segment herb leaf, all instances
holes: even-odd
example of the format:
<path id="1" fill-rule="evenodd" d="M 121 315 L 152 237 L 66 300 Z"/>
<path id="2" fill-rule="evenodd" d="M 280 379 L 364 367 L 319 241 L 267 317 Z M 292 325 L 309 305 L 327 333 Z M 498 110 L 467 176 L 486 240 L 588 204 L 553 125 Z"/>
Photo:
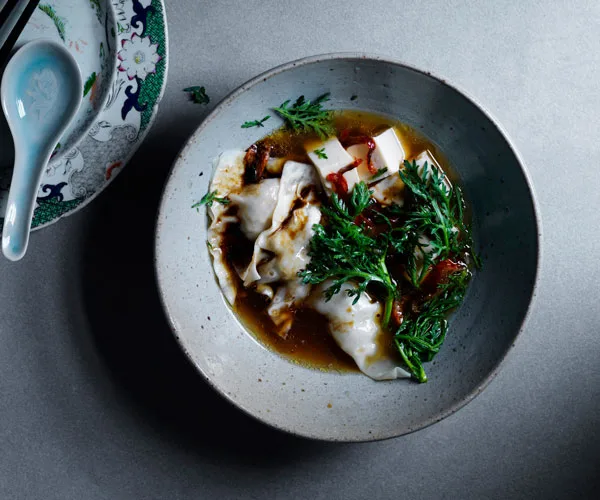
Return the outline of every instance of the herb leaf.
<path id="1" fill-rule="evenodd" d="M 313 151 L 317 156 L 320 159 L 328 159 L 328 157 L 326 153 L 325 152 L 325 148 L 319 148 L 321 149 L 316 149 Z"/>
<path id="2" fill-rule="evenodd" d="M 347 205 L 334 193 L 330 198 L 331 207 L 322 207 L 322 211 L 327 220 L 327 224 L 317 224 L 313 226 L 314 234 L 310 242 L 309 254 L 311 259 L 307 267 L 298 273 L 303 283 L 316 285 L 332 279 L 332 284 L 324 291 L 327 300 L 341 291 L 342 285 L 349 282 L 355 284 L 355 288 L 348 291 L 348 295 L 354 297 L 355 304 L 370 283 L 376 283 L 382 288 L 385 299 L 385 309 L 382 324 L 386 329 L 391 316 L 393 302 L 397 294 L 396 284 L 387 269 L 386 260 L 388 246 L 387 237 L 373 237 L 367 234 L 365 227 L 354 223 L 354 219 L 363 212 L 370 202 L 370 193 L 364 181 L 355 185 L 352 195 Z"/>
<path id="3" fill-rule="evenodd" d="M 242 128 L 260 127 L 264 127 L 264 122 L 268 120 L 270 117 L 270 115 L 266 116 L 260 120 L 247 121 L 242 124 L 241 127 Z"/>
<path id="4" fill-rule="evenodd" d="M 394 336 L 394 341 L 399 352 L 413 376 L 421 383 L 427 382 L 427 376 L 423 368 L 423 362 L 431 361 L 439 351 L 445 339 L 448 329 L 447 315 L 459 306 L 463 301 L 471 275 L 466 267 L 462 272 L 451 274 L 446 284 L 439 285 L 439 292 L 430 300 L 425 302 L 419 314 L 412 318 L 405 319 Z"/>
<path id="5" fill-rule="evenodd" d="M 210 102 L 210 98 L 206 93 L 205 87 L 201 86 L 194 86 L 186 88 L 182 90 L 191 94 L 191 99 L 194 103 L 199 104 L 207 104 Z"/>
<path id="6" fill-rule="evenodd" d="M 406 219 L 403 227 L 394 231 L 392 245 L 399 251 L 408 254 L 408 266 L 407 271 L 411 277 L 412 284 L 418 288 L 431 263 L 459 256 L 470 250 L 472 243 L 470 231 L 463 219 L 465 203 L 460 188 L 451 186 L 438 168 L 425 162 L 422 169 L 414 162 L 404 161 L 404 168 L 400 170 L 399 175 L 409 190 L 412 198 L 404 212 Z"/>
<path id="7" fill-rule="evenodd" d="M 384 174 L 388 172 L 388 168 L 386 167 L 385 167 L 378 169 L 378 171 L 377 172 L 373 174 L 369 180 L 372 181 L 377 179 L 384 175 Z"/>
<path id="8" fill-rule="evenodd" d="M 355 185 L 350 198 L 350 204 L 353 210 L 353 216 L 356 217 L 362 213 L 366 209 L 370 202 L 372 193 L 364 182 L 360 182 Z"/>
<path id="9" fill-rule="evenodd" d="M 447 315 L 462 303 L 472 273 L 462 262 L 469 253 L 476 267 L 480 267 L 480 260 L 474 252 L 470 229 L 464 220 L 464 200 L 460 189 L 450 184 L 441 170 L 426 163 L 421 167 L 414 161 L 405 163 L 399 174 L 406 186 L 406 204 L 384 208 L 374 202 L 367 185 L 363 182 L 357 183 L 349 196 L 343 200 L 333 193 L 328 205 L 322 207 L 324 222 L 313 226 L 314 235 L 310 242 L 310 263 L 297 275 L 307 284 L 331 283 L 324 292 L 326 300 L 340 292 L 346 282 L 354 286 L 346 292 L 357 300 L 368 289 L 384 301 L 384 311 L 381 327 L 389 330 L 392 311 L 399 307 L 400 315 L 394 314 L 395 325 L 400 325 L 393 334 L 394 342 L 406 366 L 416 380 L 424 383 L 428 379 L 422 364 L 431 361 L 441 348 L 448 330 Z M 405 272 L 395 280 L 388 270 L 387 264 L 394 265 L 400 263 Z M 383 221 L 390 229 L 373 231 L 370 225 L 375 220 Z M 403 291 L 402 296 L 398 288 L 401 280 Z"/>
<path id="10" fill-rule="evenodd" d="M 280 106 L 272 109 L 283 118 L 290 129 L 297 132 L 314 132 L 323 140 L 334 133 L 330 112 L 322 108 L 322 103 L 329 101 L 329 92 L 320 96 L 312 102 L 301 96 L 297 99 L 293 105 L 289 107 L 290 100 L 283 102 Z"/>
<path id="11" fill-rule="evenodd" d="M 227 205 L 231 202 L 228 198 L 224 197 L 218 197 L 217 191 L 215 190 L 204 195 L 199 202 L 194 203 L 191 207 L 198 209 L 200 206 L 205 205 L 208 207 L 212 206 L 213 202 L 217 202 L 223 205 Z"/>

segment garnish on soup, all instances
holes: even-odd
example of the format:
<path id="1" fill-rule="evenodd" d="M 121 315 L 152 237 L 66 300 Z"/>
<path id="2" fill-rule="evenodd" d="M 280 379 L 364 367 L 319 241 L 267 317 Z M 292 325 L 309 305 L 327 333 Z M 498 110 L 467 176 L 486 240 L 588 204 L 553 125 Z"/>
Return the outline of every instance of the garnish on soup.
<path id="1" fill-rule="evenodd" d="M 207 241 L 217 278 L 225 297 L 246 325 L 262 341 L 292 360 L 323 369 L 358 369 L 376 381 L 411 376 L 420 382 L 428 381 L 423 364 L 435 358 L 448 332 L 448 315 L 462 303 L 474 267 L 478 267 L 461 189 L 450 181 L 443 157 L 432 143 L 406 125 L 378 115 L 354 111 L 330 111 L 323 109 L 328 93 L 312 101 L 299 97 L 292 106 L 288 100 L 274 110 L 284 119 L 283 127 L 243 151 L 226 151 L 219 157 L 209 193 L 199 203 L 207 205 L 211 221 Z"/>

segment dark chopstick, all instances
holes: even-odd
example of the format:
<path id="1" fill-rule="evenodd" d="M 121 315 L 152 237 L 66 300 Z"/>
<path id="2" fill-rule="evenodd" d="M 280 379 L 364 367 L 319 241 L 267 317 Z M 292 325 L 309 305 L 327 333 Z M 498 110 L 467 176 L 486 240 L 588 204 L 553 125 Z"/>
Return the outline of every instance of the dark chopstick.
<path id="1" fill-rule="evenodd" d="M 12 50 L 20 35 L 38 5 L 40 0 L 29 0 L 28 4 L 21 16 L 13 28 L 10 34 L 0 49 L 0 69 L 8 59 Z M 9 5 L 7 4 L 0 14 L 0 18 Z M 20 0 L 15 0 L 15 4 Z M 0 30 L 2 26 L 0 23 Z"/>
<path id="2" fill-rule="evenodd" d="M 14 9 L 20 1 L 21 0 L 8 0 L 5 5 L 0 12 L 0 28 L 1 30 L 4 25 L 4 24 Z"/>

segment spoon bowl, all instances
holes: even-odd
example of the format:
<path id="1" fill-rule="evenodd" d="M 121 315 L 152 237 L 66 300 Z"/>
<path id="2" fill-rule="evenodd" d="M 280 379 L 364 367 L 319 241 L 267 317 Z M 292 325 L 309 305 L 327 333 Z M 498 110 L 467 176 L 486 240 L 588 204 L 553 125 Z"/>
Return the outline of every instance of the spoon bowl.
<path id="1" fill-rule="evenodd" d="M 58 141 L 74 117 L 81 103 L 83 88 L 82 78 L 76 60 L 61 44 L 48 40 L 36 40 L 25 45 L 17 51 L 6 67 L 2 78 L 0 99 L 13 139 L 15 154 L 14 168 L 2 236 L 2 251 L 9 260 L 20 260 L 25 253 L 28 244 L 30 227 L 42 173 Z"/>

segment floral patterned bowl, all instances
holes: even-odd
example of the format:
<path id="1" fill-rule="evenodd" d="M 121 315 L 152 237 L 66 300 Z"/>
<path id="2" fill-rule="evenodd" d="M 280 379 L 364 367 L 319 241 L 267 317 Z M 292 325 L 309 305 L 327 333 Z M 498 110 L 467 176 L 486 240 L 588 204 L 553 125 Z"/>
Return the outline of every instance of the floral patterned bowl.
<path id="1" fill-rule="evenodd" d="M 78 63 L 85 84 L 80 109 L 72 126 L 63 136 L 42 177 L 32 224 L 32 230 L 53 223 L 61 217 L 82 207 L 105 188 L 121 170 L 140 144 L 154 118 L 166 83 L 167 63 L 167 32 L 163 0 L 42 0 L 19 39 L 17 47 L 33 39 L 49 38 L 67 47 Z M 11 179 L 13 159 L 13 146 L 6 122 L 0 116 L 0 225 L 1 229 Z"/>
<path id="2" fill-rule="evenodd" d="M 61 0 L 56 2 L 40 3 L 18 41 L 17 46 L 42 37 L 52 39 L 66 46 L 77 61 L 84 83 L 82 101 L 77 115 L 59 142 L 54 154 L 55 160 L 63 157 L 88 132 L 109 97 L 110 84 L 114 77 L 117 57 L 116 34 L 116 22 L 113 8 L 109 0 L 95 0 L 82 2 L 81 0 Z"/>

